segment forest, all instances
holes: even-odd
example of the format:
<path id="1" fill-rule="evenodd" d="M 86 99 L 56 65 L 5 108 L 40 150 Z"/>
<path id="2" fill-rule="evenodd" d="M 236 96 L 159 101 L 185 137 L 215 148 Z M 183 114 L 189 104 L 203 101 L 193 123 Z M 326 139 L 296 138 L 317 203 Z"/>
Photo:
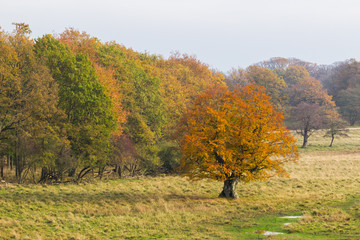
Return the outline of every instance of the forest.
<path id="1" fill-rule="evenodd" d="M 201 93 L 215 85 L 234 91 L 243 91 L 249 85 L 259 86 L 269 98 L 270 103 L 275 110 L 283 114 L 286 127 L 301 136 L 300 147 L 307 148 L 315 131 L 325 129 L 329 142 L 329 148 L 336 144 L 336 137 L 347 136 L 347 127 L 356 125 L 360 119 L 360 62 L 352 59 L 328 65 L 319 65 L 293 58 L 289 59 L 279 57 L 257 63 L 246 68 L 234 68 L 225 73 L 212 69 L 193 56 L 176 52 L 166 59 L 159 55 L 137 52 L 115 42 L 102 42 L 97 38 L 71 28 L 59 34 L 50 34 L 34 39 L 30 38 L 31 30 L 27 24 L 17 22 L 12 33 L 0 31 L 0 177 L 4 182 L 31 183 L 78 182 L 87 177 L 100 179 L 106 177 L 120 178 L 147 175 L 153 176 L 174 173 L 179 170 L 181 155 L 179 133 L 186 125 L 183 121 L 185 114 Z"/>

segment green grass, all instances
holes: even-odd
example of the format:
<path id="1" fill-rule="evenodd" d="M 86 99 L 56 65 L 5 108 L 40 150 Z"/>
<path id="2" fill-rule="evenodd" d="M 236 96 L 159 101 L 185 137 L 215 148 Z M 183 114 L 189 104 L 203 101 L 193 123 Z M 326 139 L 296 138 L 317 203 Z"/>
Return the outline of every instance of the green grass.
<path id="1" fill-rule="evenodd" d="M 313 152 L 326 151 L 326 152 L 331 151 L 360 151 L 360 127 L 354 128 L 349 128 L 349 132 L 346 133 L 350 136 L 348 137 L 336 136 L 332 147 L 329 147 L 331 140 L 332 139 L 328 137 L 324 137 L 326 130 L 320 130 L 313 133 L 310 137 L 308 141 L 308 147 L 304 149 L 300 148 L 303 142 L 302 136 L 294 133 L 294 135 L 297 141 L 299 149 L 301 153 Z"/>
<path id="2" fill-rule="evenodd" d="M 351 138 L 339 138 L 335 144 L 338 150 L 328 148 L 327 140 L 323 139 L 321 133 L 311 136 L 309 149 L 301 151 L 299 163 L 286 165 L 291 177 L 286 179 L 274 178 L 266 182 L 239 183 L 238 188 L 239 200 L 229 200 L 216 198 L 223 187 L 221 182 L 206 180 L 192 182 L 185 178 L 174 176 L 117 180 L 106 180 L 89 183 L 77 184 L 41 185 L 24 185 L 0 184 L 0 239 L 360 239 L 360 147 L 360 129 L 350 129 Z M 261 231 L 272 231 L 288 233 L 286 235 L 268 236 L 261 235 Z M 280 219 L 285 215 L 303 215 L 304 219 Z M 284 222 L 297 222 L 285 227 Z"/>

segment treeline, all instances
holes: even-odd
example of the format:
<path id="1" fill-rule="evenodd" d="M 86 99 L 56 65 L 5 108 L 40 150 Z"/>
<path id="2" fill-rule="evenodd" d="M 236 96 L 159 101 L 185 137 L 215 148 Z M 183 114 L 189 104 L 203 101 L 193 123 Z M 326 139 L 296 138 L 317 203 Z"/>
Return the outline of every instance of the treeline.
<path id="1" fill-rule="evenodd" d="M 125 175 L 148 174 L 171 171 L 178 163 L 178 148 L 172 136 L 178 120 L 193 98 L 212 84 L 222 82 L 223 75 L 211 71 L 207 65 L 190 56 L 174 54 L 168 59 L 145 53 L 138 53 L 114 42 L 103 43 L 85 33 L 70 29 L 56 36 L 48 35 L 35 39 L 31 39 L 29 26 L 25 24 L 15 24 L 16 28 L 12 34 L 0 31 L 0 177 L 4 179 L 4 168 L 13 173 L 18 183 L 28 179 L 37 182 L 79 180 L 90 172 L 101 178 L 108 168 L 120 177 Z"/>
<path id="2" fill-rule="evenodd" d="M 235 68 L 230 71 L 225 80 L 229 87 L 235 88 L 239 85 L 245 85 L 251 82 L 265 87 L 267 94 L 272 97 L 272 101 L 275 107 L 284 113 L 286 123 L 287 127 L 294 130 L 303 136 L 302 147 L 307 147 L 309 138 L 314 131 L 321 129 L 328 129 L 324 137 L 330 137 L 330 147 L 332 146 L 336 136 L 346 135 L 346 126 L 355 124 L 360 118 L 356 118 L 359 107 L 360 94 L 359 90 L 360 78 L 359 71 L 360 63 L 353 60 L 338 63 L 328 66 L 305 62 L 298 59 L 272 58 L 272 59 L 250 66 L 245 69 Z"/>
<path id="3" fill-rule="evenodd" d="M 359 63 L 353 60 L 330 66 L 321 66 L 295 59 L 276 58 L 256 64 L 245 69 L 233 69 L 226 75 L 213 70 L 192 56 L 176 53 L 165 59 L 161 56 L 137 52 L 114 42 L 103 43 L 96 38 L 73 29 L 68 29 L 59 35 L 48 35 L 35 39 L 31 39 L 29 25 L 21 23 L 15 25 L 15 29 L 11 34 L 0 30 L 0 178 L 8 180 L 41 182 L 58 181 L 78 181 L 89 175 L 101 178 L 107 173 L 120 177 L 141 174 L 154 174 L 171 172 L 178 166 L 179 148 L 174 133 L 181 117 L 198 94 L 214 84 L 227 85 L 230 89 L 253 83 L 263 86 L 275 107 L 284 113 L 287 126 L 298 131 L 304 138 L 303 147 L 307 146 L 309 137 L 313 131 L 322 128 L 327 128 L 332 139 L 343 132 L 345 124 L 342 117 L 352 125 L 360 120 L 359 96 L 360 86 Z"/>

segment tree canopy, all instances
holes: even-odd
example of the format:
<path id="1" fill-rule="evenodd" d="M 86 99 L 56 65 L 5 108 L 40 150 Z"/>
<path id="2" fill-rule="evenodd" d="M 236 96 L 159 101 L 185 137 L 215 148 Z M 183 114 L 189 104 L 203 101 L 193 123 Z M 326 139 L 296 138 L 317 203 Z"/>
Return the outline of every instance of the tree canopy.
<path id="1" fill-rule="evenodd" d="M 181 141 L 181 151 L 182 155 L 180 169 L 188 176 L 195 179 L 202 178 L 209 178 L 224 181 L 224 189 L 220 195 L 226 197 L 236 197 L 235 186 L 238 180 L 243 181 L 264 180 L 274 175 L 288 176 L 282 165 L 288 161 L 296 161 L 298 156 L 295 141 L 283 123 L 283 115 L 275 109 L 262 88 L 253 84 L 231 91 L 220 85 L 215 85 L 197 97 L 192 105 L 185 114 L 178 130 L 182 134 Z"/>

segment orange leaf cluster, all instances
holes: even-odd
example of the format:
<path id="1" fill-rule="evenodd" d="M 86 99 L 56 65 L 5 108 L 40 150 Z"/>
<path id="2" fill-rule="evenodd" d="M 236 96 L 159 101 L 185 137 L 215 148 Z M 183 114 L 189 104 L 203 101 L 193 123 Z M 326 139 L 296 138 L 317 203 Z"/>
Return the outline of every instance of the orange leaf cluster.
<path id="1" fill-rule="evenodd" d="M 296 161 L 298 157 L 296 144 L 288 129 L 283 124 L 283 115 L 273 107 L 268 96 L 264 92 L 264 88 L 252 84 L 239 89 L 231 91 L 221 85 L 214 85 L 206 91 L 198 96 L 193 105 L 184 116 L 177 132 L 182 134 L 181 141 L 181 148 L 182 156 L 180 169 L 193 179 L 208 178 L 219 180 L 238 179 L 242 181 L 264 180 L 274 175 L 288 176 L 282 165 L 288 161 Z"/>

